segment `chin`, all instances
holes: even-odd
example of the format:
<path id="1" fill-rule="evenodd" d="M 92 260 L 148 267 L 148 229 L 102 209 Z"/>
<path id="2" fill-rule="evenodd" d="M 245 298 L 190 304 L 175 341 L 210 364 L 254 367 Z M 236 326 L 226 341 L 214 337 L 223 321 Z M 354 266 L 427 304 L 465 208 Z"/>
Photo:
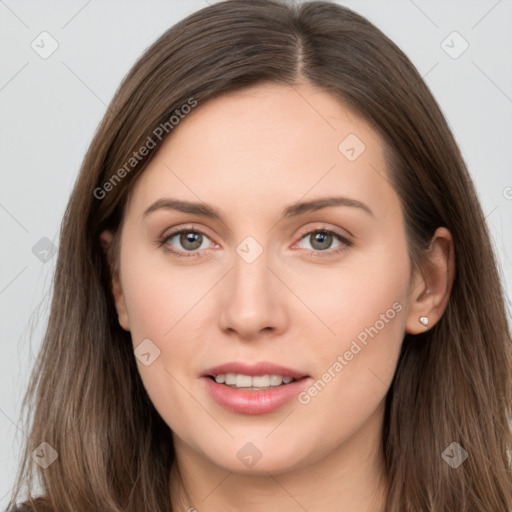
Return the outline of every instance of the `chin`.
<path id="1" fill-rule="evenodd" d="M 296 440 L 277 438 L 273 441 L 264 438 L 268 434 L 268 430 L 264 435 L 251 437 L 245 435 L 243 440 L 238 441 L 233 439 L 226 440 L 225 444 L 210 442 L 203 453 L 211 462 L 227 471 L 249 475 L 268 476 L 268 473 L 275 474 L 284 473 L 305 467 L 322 457 L 321 451 L 312 447 L 306 447 L 303 442 Z M 216 446 L 216 451 L 211 450 L 212 445 Z M 314 453 L 319 455 L 315 458 Z"/>

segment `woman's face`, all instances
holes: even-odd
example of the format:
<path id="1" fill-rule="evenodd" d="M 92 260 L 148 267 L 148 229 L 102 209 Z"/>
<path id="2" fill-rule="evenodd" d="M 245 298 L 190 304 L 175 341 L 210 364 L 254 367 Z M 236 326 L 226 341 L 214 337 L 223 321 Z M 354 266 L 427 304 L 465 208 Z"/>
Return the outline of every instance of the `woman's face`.
<path id="1" fill-rule="evenodd" d="M 367 124 L 327 93 L 312 86 L 257 85 L 199 104 L 174 130 L 140 178 L 128 205 L 121 238 L 118 307 L 120 325 L 130 331 L 141 377 L 154 406 L 172 430 L 178 453 L 189 453 L 207 462 L 235 472 L 278 472 L 306 466 L 334 452 L 347 451 L 356 439 L 377 438 L 382 424 L 385 396 L 394 374 L 406 324 L 411 270 L 399 197 L 390 186 L 381 140 Z"/>

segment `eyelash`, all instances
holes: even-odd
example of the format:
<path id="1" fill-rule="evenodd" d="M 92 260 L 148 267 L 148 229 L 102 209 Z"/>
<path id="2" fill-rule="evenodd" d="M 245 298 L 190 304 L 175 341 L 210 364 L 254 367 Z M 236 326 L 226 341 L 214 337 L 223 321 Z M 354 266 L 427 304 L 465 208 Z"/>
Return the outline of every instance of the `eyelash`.
<path id="1" fill-rule="evenodd" d="M 166 245 L 167 241 L 182 233 L 191 233 L 200 234 L 208 238 L 210 237 L 200 230 L 191 228 L 182 228 L 167 234 L 165 234 L 159 238 L 157 243 L 158 247 L 163 247 L 164 251 L 178 257 L 183 257 L 188 258 L 201 256 L 202 251 L 178 251 L 171 249 Z M 339 240 L 342 244 L 341 246 L 333 250 L 326 250 L 322 251 L 316 250 L 312 250 L 313 255 L 321 257 L 327 257 L 336 255 L 347 249 L 348 247 L 352 246 L 352 242 L 336 231 L 323 227 L 311 230 L 301 235 L 300 240 L 314 233 L 319 233 L 332 235 Z"/>

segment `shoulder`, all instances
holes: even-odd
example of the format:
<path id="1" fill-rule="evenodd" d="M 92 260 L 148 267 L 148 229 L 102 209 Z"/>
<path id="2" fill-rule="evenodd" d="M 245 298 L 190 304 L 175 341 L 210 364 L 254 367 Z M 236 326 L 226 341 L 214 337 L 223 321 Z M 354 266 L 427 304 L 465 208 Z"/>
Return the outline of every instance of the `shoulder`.
<path id="1" fill-rule="evenodd" d="M 42 509 L 38 508 L 34 508 L 34 507 L 24 503 L 18 505 L 12 506 L 4 510 L 3 512 L 37 512 Z M 50 509 L 46 508 L 43 510 L 47 511 Z"/>
<path id="2" fill-rule="evenodd" d="M 28 502 L 23 502 L 12 505 L 2 512 L 54 512 L 54 508 L 51 504 L 49 499 L 45 496 L 40 496 L 33 498 Z"/>

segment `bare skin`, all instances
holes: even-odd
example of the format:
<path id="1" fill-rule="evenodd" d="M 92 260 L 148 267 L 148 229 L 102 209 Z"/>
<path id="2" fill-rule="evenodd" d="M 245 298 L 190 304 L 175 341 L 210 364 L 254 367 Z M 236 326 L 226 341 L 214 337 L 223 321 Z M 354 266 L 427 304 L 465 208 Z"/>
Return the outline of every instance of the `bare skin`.
<path id="1" fill-rule="evenodd" d="M 113 276 L 113 289 L 120 326 L 131 332 L 134 348 L 148 338 L 161 352 L 148 367 L 137 361 L 141 377 L 155 407 L 172 430 L 176 453 L 176 466 L 183 478 L 183 502 L 179 503 L 177 479 L 169 479 L 173 510 L 222 511 L 384 511 L 387 484 L 383 467 L 381 438 L 385 397 L 393 377 L 404 333 L 419 333 L 435 325 L 445 310 L 454 276 L 454 259 L 451 234 L 442 227 L 435 232 L 429 257 L 435 271 L 411 270 L 400 200 L 388 181 L 381 139 L 366 123 L 329 94 L 306 83 L 295 87 L 265 84 L 230 93 L 198 106 L 171 134 L 138 181 L 129 202 L 122 231 L 119 274 Z M 235 413 L 216 403 L 205 389 L 203 372 L 212 366 L 232 361 L 269 361 L 296 369 L 311 377 L 301 396 L 266 414 Z M 162 197 L 209 204 L 219 212 L 223 219 L 159 208 L 144 216 L 145 210 Z M 337 205 L 280 218 L 284 209 L 298 202 L 339 195 L 365 205 Z M 194 244 L 176 234 L 160 246 L 158 238 L 182 228 L 203 236 Z M 261 457 L 251 468 L 237 456 L 249 443 L 254 445 Z M 366 145 L 358 157 L 356 153 L 338 146 L 351 133 Z M 252 255 L 258 246 L 263 252 L 249 264 L 236 249 L 242 247 Z M 330 238 L 318 239 L 321 230 L 335 231 Z M 322 379 L 325 385 L 315 393 L 310 386 Z M 427 328 L 418 319 L 424 315 L 430 319 Z M 103 232 L 102 241 L 108 244 L 111 233 Z M 164 248 L 185 255 L 180 258 Z"/>

